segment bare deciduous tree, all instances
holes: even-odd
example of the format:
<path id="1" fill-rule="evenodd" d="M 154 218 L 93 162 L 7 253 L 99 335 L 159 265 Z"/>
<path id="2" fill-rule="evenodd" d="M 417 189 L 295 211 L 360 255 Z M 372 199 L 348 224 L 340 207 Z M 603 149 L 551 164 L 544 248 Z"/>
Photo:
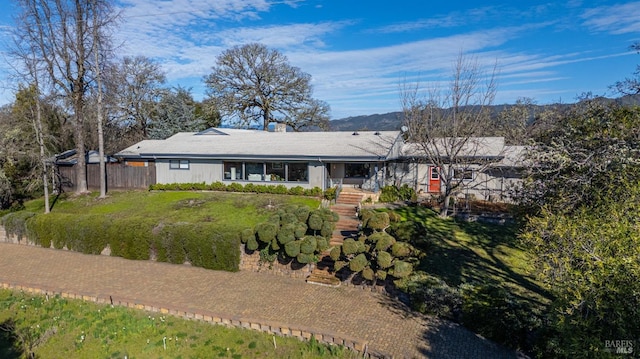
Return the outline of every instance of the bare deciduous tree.
<path id="1" fill-rule="evenodd" d="M 234 47 L 222 53 L 218 58 L 212 73 L 204 78 L 212 101 L 223 116 L 229 116 L 237 126 L 250 126 L 255 123 L 262 125 L 266 131 L 270 122 L 282 123 L 290 126 L 295 130 L 299 130 L 303 127 L 324 126 L 328 119 L 329 106 L 312 98 L 311 76 L 288 63 L 288 59 L 282 53 L 257 43 Z"/>
<path id="2" fill-rule="evenodd" d="M 124 131 L 129 144 L 149 138 L 149 130 L 157 104 L 165 91 L 164 85 L 166 78 L 159 65 L 143 55 L 134 57 L 124 57 L 120 63 L 111 65 L 107 76 L 109 92 L 112 102 L 110 111 L 114 124 Z"/>
<path id="3" fill-rule="evenodd" d="M 476 59 L 461 55 L 456 59 L 451 80 L 446 89 L 430 88 L 424 96 L 419 85 L 409 86 L 405 84 L 401 92 L 401 98 L 408 142 L 412 144 L 413 150 L 422 160 L 436 168 L 441 184 L 441 216 L 446 217 L 452 195 L 464 185 L 468 173 L 472 171 L 481 171 L 492 164 L 483 154 L 494 144 L 488 142 L 482 137 L 490 122 L 490 107 L 495 99 L 497 70 L 495 65 L 491 73 L 485 74 L 480 67 Z"/>
<path id="4" fill-rule="evenodd" d="M 94 42 L 98 33 L 106 34 L 99 30 L 111 26 L 112 10 L 109 0 L 84 1 L 80 0 L 17 0 L 20 13 L 16 20 L 15 32 L 22 41 L 22 46 L 29 48 L 47 76 L 47 81 L 52 84 L 52 88 L 67 106 L 74 119 L 74 137 L 77 153 L 76 192 L 81 193 L 87 192 L 85 148 L 86 100 L 92 77 L 92 68 L 90 64 L 93 58 Z"/>

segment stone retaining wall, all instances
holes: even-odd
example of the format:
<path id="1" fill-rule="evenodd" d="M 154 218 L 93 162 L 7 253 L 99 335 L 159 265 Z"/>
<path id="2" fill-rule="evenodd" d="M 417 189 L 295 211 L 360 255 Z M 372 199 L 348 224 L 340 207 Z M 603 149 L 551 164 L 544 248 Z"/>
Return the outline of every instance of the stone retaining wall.
<path id="1" fill-rule="evenodd" d="M 314 268 L 314 264 L 298 265 L 295 261 L 288 263 L 280 263 L 277 259 L 272 263 L 260 261 L 260 255 L 258 251 L 253 251 L 249 252 L 245 250 L 244 245 L 241 245 L 240 252 L 241 250 L 240 269 L 241 271 L 264 272 L 276 275 L 299 279 L 305 279 L 310 275 Z"/>

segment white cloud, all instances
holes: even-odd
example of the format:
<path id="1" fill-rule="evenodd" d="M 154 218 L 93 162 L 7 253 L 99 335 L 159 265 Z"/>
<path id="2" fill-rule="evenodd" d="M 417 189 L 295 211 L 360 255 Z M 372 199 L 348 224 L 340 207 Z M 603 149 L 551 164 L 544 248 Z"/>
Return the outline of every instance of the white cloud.
<path id="1" fill-rule="evenodd" d="M 640 32 L 640 2 L 633 2 L 629 3 L 609 6 L 603 6 L 589 9 L 583 12 L 581 17 L 584 21 L 584 25 L 597 32 L 605 32 L 618 35 L 623 34 Z"/>

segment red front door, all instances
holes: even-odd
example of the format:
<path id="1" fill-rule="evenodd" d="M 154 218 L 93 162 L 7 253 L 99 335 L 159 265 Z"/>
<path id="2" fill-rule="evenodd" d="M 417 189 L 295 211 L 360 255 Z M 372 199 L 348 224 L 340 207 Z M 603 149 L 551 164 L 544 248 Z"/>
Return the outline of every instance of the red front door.
<path id="1" fill-rule="evenodd" d="M 440 181 L 439 168 L 435 166 L 430 166 L 429 169 L 429 173 L 428 192 L 431 193 L 440 193 Z"/>

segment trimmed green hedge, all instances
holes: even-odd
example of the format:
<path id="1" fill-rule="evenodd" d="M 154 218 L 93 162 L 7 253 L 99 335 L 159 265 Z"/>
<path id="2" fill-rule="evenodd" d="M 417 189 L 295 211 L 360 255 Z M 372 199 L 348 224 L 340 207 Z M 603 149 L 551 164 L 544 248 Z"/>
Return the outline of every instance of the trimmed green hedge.
<path id="1" fill-rule="evenodd" d="M 217 191 L 240 192 L 266 193 L 271 194 L 304 195 L 305 196 L 318 197 L 323 194 L 322 190 L 318 187 L 309 189 L 298 186 L 288 188 L 282 184 L 276 185 L 266 185 L 250 183 L 244 184 L 236 182 L 227 184 L 217 181 L 210 184 L 203 183 L 183 183 L 161 184 L 153 184 L 149 186 L 149 190 L 164 191 Z"/>
<path id="2" fill-rule="evenodd" d="M 78 215 L 52 213 L 45 215 L 37 215 L 26 220 L 26 229 L 29 240 L 44 247 L 63 248 L 89 254 L 100 254 L 108 245 L 112 255 L 129 259 L 148 260 L 153 253 L 158 261 L 179 264 L 189 261 L 192 265 L 209 269 L 233 271 L 239 270 L 240 256 L 240 233 L 232 229 L 220 228 L 219 224 L 206 222 L 159 225 L 148 219 L 132 217 L 124 219 L 113 220 L 103 215 Z M 254 235 L 246 233 L 247 237 Z"/>

